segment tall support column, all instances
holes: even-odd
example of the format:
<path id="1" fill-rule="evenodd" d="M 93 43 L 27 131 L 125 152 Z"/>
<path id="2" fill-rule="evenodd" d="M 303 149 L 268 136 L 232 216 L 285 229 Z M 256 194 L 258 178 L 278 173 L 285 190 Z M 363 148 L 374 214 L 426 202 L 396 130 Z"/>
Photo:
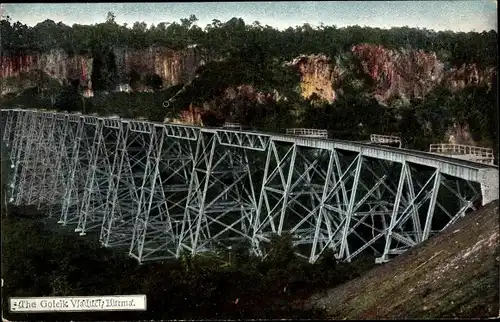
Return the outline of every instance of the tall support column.
<path id="1" fill-rule="evenodd" d="M 46 168 L 51 166 L 48 160 L 51 142 L 53 135 L 53 124 L 54 117 L 53 113 L 43 112 L 40 116 L 41 120 L 39 136 L 38 142 L 36 144 L 35 158 L 31 167 L 31 175 L 28 185 L 26 200 L 27 204 L 39 204 L 35 194 L 36 193 L 44 195 L 43 186 L 43 177 L 46 172 Z"/>
<path id="2" fill-rule="evenodd" d="M 241 230 L 247 233 L 250 240 L 250 246 L 252 245 L 253 235 L 253 227 L 254 219 L 256 215 L 257 203 L 254 180 L 252 177 L 253 173 L 250 164 L 249 158 L 247 152 L 247 150 L 243 150 L 244 155 L 243 164 L 247 166 L 248 182 L 249 189 L 248 190 L 243 187 L 238 193 L 238 199 L 243 201 L 245 197 L 249 197 L 249 205 L 251 205 L 250 216 L 247 216 L 247 220 L 242 221 L 242 226 Z"/>
<path id="3" fill-rule="evenodd" d="M 112 225 L 115 220 L 114 216 L 117 206 L 118 192 L 118 188 L 121 177 L 122 169 L 126 151 L 127 145 L 128 127 L 128 123 L 120 123 L 118 135 L 119 138 L 114 155 L 115 155 L 113 162 L 111 179 L 109 182 L 109 186 L 106 200 L 106 204 L 104 216 L 99 239 L 102 244 L 106 247 L 110 247 L 110 233 Z"/>
<path id="4" fill-rule="evenodd" d="M 383 176 L 372 181 L 373 185 L 368 186 L 362 181 L 360 176 L 357 193 L 361 192 L 361 187 L 367 192 L 356 203 L 353 209 L 353 215 L 351 216 L 352 224 L 348 231 L 349 236 L 354 238 L 350 241 L 349 250 L 349 254 L 343 258 L 346 261 L 350 261 L 368 248 L 372 249 L 377 256 L 382 253 L 373 245 L 385 234 L 385 225 L 381 228 L 375 219 L 377 217 L 383 220 L 388 211 L 387 209 L 380 211 L 378 208 L 382 206 L 380 203 L 380 197 L 374 192 L 379 192 L 379 188 L 387 178 L 388 174 Z M 364 169 L 368 169 L 370 162 L 365 160 L 364 165 Z M 369 217 L 371 220 L 370 224 L 368 221 Z M 362 208 L 366 211 L 361 211 Z"/>
<path id="5" fill-rule="evenodd" d="M 70 153 L 67 153 L 71 147 L 67 143 L 67 137 L 70 130 L 70 121 L 68 115 L 66 115 L 61 113 L 55 116 L 57 124 L 55 127 L 56 137 L 54 149 L 56 153 L 56 157 L 54 161 L 54 173 L 49 184 L 47 183 L 49 193 L 45 202 L 49 205 L 48 210 L 48 216 L 52 217 L 55 213 L 59 214 L 62 203 L 62 198 L 64 194 L 64 189 L 66 186 L 65 166 L 68 162 Z"/>
<path id="6" fill-rule="evenodd" d="M 59 150 L 61 147 L 58 143 L 58 126 L 60 126 L 59 121 L 60 113 L 51 113 L 50 126 L 47 127 L 47 147 L 43 154 L 42 169 L 40 187 L 35 193 L 34 197 L 37 201 L 37 208 L 40 210 L 42 206 L 44 212 L 51 208 L 47 202 L 52 193 L 50 189 L 53 181 L 57 175 L 56 167 L 53 165 L 57 162 L 60 153 Z"/>
<path id="7" fill-rule="evenodd" d="M 121 162 L 116 172 L 115 186 L 113 187 L 112 204 L 111 210 L 106 216 L 106 221 L 103 222 L 105 228 L 101 231 L 102 241 L 106 247 L 125 247 L 129 248 L 132 242 L 133 229 L 139 205 L 140 190 L 143 184 L 145 169 L 148 159 L 147 153 L 151 140 L 151 134 L 153 127 L 152 123 L 128 120 L 124 120 L 123 123 L 128 124 L 120 145 Z"/>
<path id="8" fill-rule="evenodd" d="M 350 228 L 352 215 L 353 215 L 353 210 L 356 198 L 356 194 L 358 185 L 360 178 L 360 174 L 363 163 L 363 159 L 362 152 L 360 152 L 357 158 L 357 163 L 355 172 L 353 185 L 351 191 L 348 207 L 345 216 L 344 224 L 342 234 L 342 240 L 339 251 L 337 257 L 340 258 L 344 257 L 344 254 L 347 258 L 349 255 L 349 251 L 347 241 L 348 232 Z"/>
<path id="9" fill-rule="evenodd" d="M 158 174 L 159 157 L 154 158 L 153 151 L 157 152 L 156 156 L 160 155 L 161 152 L 162 142 L 160 142 L 160 146 L 155 146 L 157 142 L 155 126 L 153 124 L 149 124 L 150 140 L 146 154 L 146 161 L 142 183 L 139 195 L 139 202 L 135 218 L 132 236 L 132 241 L 130 245 L 129 255 L 135 258 L 141 262 L 144 240 L 147 230 L 147 224 L 149 217 L 149 213 L 151 206 L 150 201 L 153 195 L 155 184 L 156 186 L 156 177 Z M 137 250 L 137 255 L 133 252 Z M 156 151 L 159 147 L 160 152 Z"/>
<path id="10" fill-rule="evenodd" d="M 90 154 L 89 166 L 86 177 L 85 184 L 80 211 L 78 217 L 77 227 L 75 228 L 75 232 L 79 232 L 82 236 L 86 234 L 86 225 L 89 216 L 93 216 L 94 212 L 90 213 L 89 210 L 90 205 L 96 201 L 92 200 L 98 192 L 98 187 L 96 184 L 96 178 L 97 164 L 100 157 L 102 157 L 100 153 L 102 142 L 103 121 L 101 119 L 97 119 L 94 127 L 96 127 Z"/>
<path id="11" fill-rule="evenodd" d="M 194 241 L 192 233 L 190 232 L 191 224 L 191 217 L 190 209 L 188 208 L 193 198 L 196 191 L 192 188 L 197 185 L 198 187 L 199 183 L 194 181 L 198 180 L 196 174 L 197 161 L 199 157 L 200 153 L 202 153 L 201 149 L 203 149 L 202 144 L 202 133 L 200 133 L 198 138 L 196 142 L 196 147 L 192 164 L 189 183 L 188 188 L 188 196 L 187 196 L 183 219 L 176 252 L 176 258 L 180 258 L 182 252 L 191 249 L 185 245 L 186 241 L 185 240 L 189 238 L 188 243 L 193 244 Z"/>
<path id="12" fill-rule="evenodd" d="M 60 219 L 58 222 L 64 226 L 71 224 L 76 223 L 77 217 L 74 215 L 79 213 L 80 202 L 79 201 L 79 185 L 80 183 L 76 175 L 84 175 L 81 173 L 76 173 L 81 171 L 82 167 L 81 166 L 80 156 L 85 153 L 85 151 L 81 152 L 82 148 L 82 141 L 86 139 L 84 138 L 85 132 L 85 127 L 84 118 L 75 115 L 78 119 L 76 134 L 74 138 L 72 153 L 70 160 L 66 189 L 64 193 Z"/>
<path id="13" fill-rule="evenodd" d="M 159 260 L 176 257 L 180 243 L 184 239 L 181 238 L 184 215 L 189 192 L 189 187 L 194 159 L 192 143 L 197 141 L 196 137 L 170 137 L 166 128 L 156 128 L 156 141 L 150 159 L 153 170 L 157 163 L 158 173 L 153 177 L 147 178 L 155 181 L 149 193 L 148 208 L 148 214 L 144 224 L 145 229 L 142 233 L 142 237 L 135 246 L 132 257 L 136 257 L 141 262 Z M 138 256 L 138 246 L 142 247 L 142 254 Z"/>
<path id="14" fill-rule="evenodd" d="M 205 135 L 200 132 L 199 140 L 192 173 L 192 180 L 190 184 L 188 198 L 185 213 L 185 215 L 181 237 L 186 237 L 186 235 L 190 235 L 191 244 L 188 247 L 182 239 L 180 242 L 185 248 L 190 250 L 192 254 L 196 254 L 197 250 L 196 249 L 202 225 L 205 200 L 209 184 L 209 177 L 211 174 L 214 155 L 217 141 L 215 135 L 212 135 L 209 139 L 207 144 L 205 141 Z M 198 172 L 202 172 L 206 174 L 201 180 L 198 176 Z"/>
<path id="15" fill-rule="evenodd" d="M 441 182 L 441 175 L 439 169 L 437 169 L 435 175 L 434 181 L 431 194 L 429 207 L 427 212 L 424 229 L 423 230 L 422 238 L 421 238 L 420 242 L 422 242 L 428 239 L 432 225 L 432 222 L 434 214 L 438 195 Z"/>
<path id="16" fill-rule="evenodd" d="M 293 180 L 290 184 L 289 195 L 287 202 L 288 214 L 286 220 L 286 229 L 294 238 L 293 244 L 296 255 L 305 259 L 310 259 L 313 249 L 313 244 L 319 243 L 322 249 L 328 241 L 331 230 L 331 225 L 330 218 L 320 218 L 319 205 L 321 203 L 325 182 L 329 181 L 327 170 L 330 157 L 328 150 L 297 147 L 296 150 L 295 166 L 293 168 Z M 315 236 L 318 225 L 320 226 L 317 238 Z M 323 221 L 325 226 L 320 225 Z"/>
<path id="17" fill-rule="evenodd" d="M 156 130 L 153 126 L 151 136 L 151 140 L 147 154 L 147 160 L 143 183 L 139 199 L 139 206 L 137 212 L 129 255 L 135 258 L 140 262 L 142 262 L 142 257 L 145 237 L 147 233 L 149 215 L 157 181 L 157 177 L 159 174 L 159 165 L 164 136 L 164 129 L 162 128 L 159 134 L 160 138 L 157 138 L 158 135 Z"/>
<path id="18" fill-rule="evenodd" d="M 55 180 L 52 186 L 52 193 L 51 198 L 52 202 L 49 213 L 49 217 L 57 216 L 59 220 L 58 223 L 63 223 L 66 221 L 60 219 L 65 217 L 62 215 L 69 205 L 67 204 L 70 200 L 66 199 L 71 196 L 67 194 L 70 190 L 70 175 L 74 166 L 74 161 L 73 157 L 75 153 L 78 154 L 79 144 L 80 127 L 82 126 L 82 119 L 79 115 L 73 114 L 66 114 L 65 116 L 64 133 L 61 133 L 61 144 L 59 149 L 60 155 L 60 159 L 57 164 L 58 168 L 58 172 Z"/>
<path id="19" fill-rule="evenodd" d="M 40 132 L 42 124 L 43 124 L 41 118 L 44 115 L 38 112 L 33 112 L 30 121 L 29 126 L 30 130 L 27 136 L 24 154 L 21 163 L 22 164 L 21 173 L 19 177 L 19 181 L 18 190 L 16 198 L 16 205 L 20 205 L 22 203 L 27 201 L 27 191 L 29 187 L 30 178 L 32 174 L 32 170 L 33 164 L 36 159 L 37 143 L 39 139 L 42 135 Z"/>
<path id="20" fill-rule="evenodd" d="M 254 218 L 253 224 L 252 235 L 253 233 L 252 242 L 252 250 L 255 255 L 259 256 L 263 256 L 262 250 L 260 247 L 260 243 L 262 240 L 261 234 L 262 236 L 261 228 L 263 227 L 261 218 L 263 213 L 265 213 L 264 206 L 264 199 L 267 198 L 266 193 L 266 185 L 269 177 L 271 160 L 272 154 L 271 142 L 268 146 L 265 162 L 264 169 L 263 177 L 257 208 L 256 214 Z M 267 206 L 267 200 L 266 203 Z"/>
<path id="21" fill-rule="evenodd" d="M 411 237 L 414 241 L 421 240 L 422 237 L 421 226 L 418 210 L 414 203 L 411 203 L 410 207 L 411 211 L 411 216 L 412 220 L 413 230 L 416 236 L 411 236 Z M 415 200 L 415 193 L 413 181 L 412 179 L 412 175 L 409 167 L 407 167 L 405 173 L 406 171 L 406 178 L 408 186 L 408 199 L 411 200 Z"/>
<path id="22" fill-rule="evenodd" d="M 414 236 L 421 236 L 422 234 L 420 225 L 417 227 L 418 231 L 411 230 L 404 227 L 408 225 L 408 220 L 412 219 L 412 214 L 410 210 L 413 206 L 417 212 L 425 202 L 431 197 L 432 191 L 426 191 L 435 177 L 440 172 L 434 171 L 433 175 L 429 178 L 418 193 L 409 202 L 409 203 L 403 211 L 401 215 L 398 219 L 395 226 L 397 233 L 393 230 L 393 235 L 398 241 L 404 245 L 404 246 L 397 249 L 391 251 L 396 254 L 400 254 L 405 251 L 409 248 L 416 245 L 417 243 Z"/>
<path id="23" fill-rule="evenodd" d="M 336 249 L 338 240 L 340 241 L 342 227 L 345 217 L 342 208 L 343 203 L 349 203 L 339 195 L 339 190 L 347 191 L 345 185 L 354 175 L 357 162 L 357 157 L 349 163 L 344 172 L 335 168 L 340 166 L 340 162 L 336 162 L 336 151 L 327 152 L 324 156 L 319 150 L 314 155 L 315 159 L 311 164 L 304 158 L 302 152 L 298 153 L 301 162 L 308 164 L 305 173 L 296 173 L 297 178 L 292 187 L 294 196 L 290 201 L 289 209 L 292 216 L 286 220 L 293 220 L 297 216 L 301 218 L 297 224 L 288 230 L 297 240 L 293 242 L 296 247 L 296 254 L 313 262 L 319 257 L 317 249 L 320 244 L 320 254 L 327 248 Z M 309 208 L 305 203 L 305 199 L 300 196 L 309 196 L 310 204 Z M 321 169 L 326 164 L 327 172 Z M 301 215 L 301 209 L 306 212 Z M 304 189 L 309 190 L 306 195 Z M 296 205 L 301 208 L 295 210 Z M 307 255 L 300 253 L 307 251 Z M 336 179 L 336 173 L 340 175 Z"/>
<path id="24" fill-rule="evenodd" d="M 392 241 L 392 237 L 393 229 L 396 223 L 402 196 L 404 185 L 405 178 L 406 174 L 405 174 L 407 163 L 403 161 L 401 172 L 399 180 L 392 213 L 391 215 L 390 222 L 389 226 L 386 231 L 386 238 L 384 250 L 382 256 L 376 259 L 376 263 L 382 263 L 388 261 L 388 256 Z"/>
<path id="25" fill-rule="evenodd" d="M 160 132 L 157 132 L 156 127 L 151 124 L 151 134 L 149 147 L 147 153 L 147 159 L 144 173 L 144 177 L 139 198 L 139 204 L 133 229 L 132 241 L 130 246 L 129 255 L 142 263 L 143 258 L 144 242 L 148 229 L 148 225 L 151 208 L 160 168 L 159 168 L 161 153 L 163 146 L 163 141 L 165 137 L 164 128 L 160 126 Z"/>
<path id="26" fill-rule="evenodd" d="M 113 175 L 113 163 L 116 158 L 117 148 L 120 142 L 120 134 L 121 122 L 119 118 L 101 118 L 100 121 L 98 135 L 94 142 L 95 148 L 91 171 L 86 182 L 86 194 L 82 206 L 82 210 L 79 223 L 77 227 L 81 234 L 94 229 L 101 229 L 106 212 L 107 199 L 111 180 Z"/>
<path id="27" fill-rule="evenodd" d="M 46 119 L 49 113 L 43 112 L 38 112 L 37 133 L 36 138 L 32 147 L 31 152 L 32 158 L 30 158 L 30 161 L 25 168 L 26 170 L 25 184 L 24 193 L 24 203 L 29 205 L 32 204 L 31 197 L 34 185 L 36 186 L 39 180 L 38 176 L 40 171 L 40 166 L 39 162 L 45 148 L 44 140 L 46 139 L 45 127 L 47 126 Z"/>
<path id="28" fill-rule="evenodd" d="M 283 226 L 287 209 L 289 196 L 291 188 L 292 180 L 294 172 L 295 162 L 297 151 L 297 146 L 294 144 L 291 149 L 290 164 L 286 181 L 286 184 L 284 188 L 281 208 L 280 215 L 279 226 L 278 224 L 277 234 L 280 235 L 282 234 Z"/>
<path id="29" fill-rule="evenodd" d="M 287 210 L 287 202 L 289 191 L 293 173 L 293 167 L 296 155 L 296 147 L 292 145 L 286 149 L 284 156 L 280 157 L 279 148 L 275 142 L 271 140 L 268 146 L 268 151 L 260 195 L 259 204 L 256 215 L 257 219 L 254 222 L 254 243 L 263 241 L 268 242 L 271 234 L 280 234 L 285 220 L 285 213 Z M 259 252 L 262 254 L 262 247 Z M 277 224 L 275 221 L 278 216 Z"/>
<path id="30" fill-rule="evenodd" d="M 411 247 L 415 246 L 418 242 L 418 236 L 423 236 L 422 229 L 420 226 L 416 227 L 417 231 L 415 231 L 415 224 L 413 230 L 407 228 L 408 224 L 408 220 L 411 220 L 413 213 L 413 208 L 418 214 L 418 211 L 424 203 L 426 203 L 432 195 L 432 191 L 428 191 L 431 183 L 439 175 L 439 171 L 435 170 L 431 176 L 421 188 L 419 192 L 412 198 L 408 202 L 401 214 L 397 216 L 397 219 L 391 218 L 390 235 L 392 239 L 388 239 L 386 246 L 392 249 L 385 248 L 384 253 L 386 255 L 392 255 L 401 254 Z M 410 171 L 403 169 L 406 174 L 403 180 L 406 181 L 409 186 L 413 180 L 408 180 L 407 176 Z M 391 244 L 387 245 L 393 241 L 395 241 L 401 245 L 398 247 L 391 247 Z M 405 167 L 409 168 L 409 164 L 405 163 Z"/>
<path id="31" fill-rule="evenodd" d="M 194 159 L 192 142 L 196 142 L 196 138 L 181 138 L 168 136 L 166 127 L 157 127 L 152 152 L 149 159 L 150 165 L 149 171 L 154 173 L 147 178 L 149 183 L 145 183 L 145 196 L 143 200 L 141 214 L 136 222 L 139 226 L 133 241 L 133 247 L 130 255 L 141 262 L 160 260 L 177 257 L 177 253 L 179 245 L 186 203 L 189 191 L 189 182 L 191 178 L 192 166 Z"/>
<path id="32" fill-rule="evenodd" d="M 326 224 L 329 220 L 326 213 L 325 204 L 328 198 L 328 190 L 330 186 L 332 180 L 331 178 L 333 174 L 335 162 L 334 151 L 329 151 L 329 159 L 326 177 L 324 185 L 320 203 L 318 207 L 318 217 L 315 229 L 314 236 L 309 262 L 314 263 L 319 257 L 325 248 L 321 249 L 317 255 L 318 242 L 321 226 L 324 220 Z M 331 244 L 331 238 L 327 243 L 327 244 Z M 325 243 L 324 247 L 327 245 Z"/>
<path id="33" fill-rule="evenodd" d="M 319 207 L 324 189 L 325 182 L 329 181 L 326 169 L 330 155 L 326 149 L 313 149 L 306 147 L 300 147 L 296 145 L 286 146 L 280 146 L 271 141 L 268 147 L 268 157 L 258 206 L 257 219 L 254 224 L 255 240 L 254 244 L 264 241 L 269 241 L 270 234 L 280 235 L 284 232 L 291 234 L 293 239 L 293 244 L 296 255 L 308 259 L 312 257 L 313 244 L 319 243 L 323 246 L 327 241 L 331 223 L 328 219 L 324 220 L 320 219 Z M 321 228 L 315 236 L 315 231 L 319 224 Z M 261 250 L 255 252 L 263 255 Z M 321 226 L 322 221 L 327 227 Z"/>
<path id="34" fill-rule="evenodd" d="M 338 209 L 342 211 L 346 211 L 347 210 L 348 198 L 346 186 L 346 182 L 342 179 L 343 175 L 341 171 L 342 168 L 338 151 L 334 150 L 333 152 L 336 166 L 338 181 L 340 185 L 341 194 L 342 198 L 340 199 L 337 196 L 337 201 Z M 340 200 L 344 200 L 341 204 Z M 351 163 L 352 166 L 355 163 Z"/>
<path id="35" fill-rule="evenodd" d="M 195 159 L 191 185 L 184 220 L 180 243 L 182 248 L 194 254 L 199 252 L 212 251 L 218 249 L 226 249 L 234 243 L 252 241 L 252 234 L 251 229 L 256 206 L 256 202 L 252 187 L 251 173 L 248 162 L 248 155 L 244 149 L 235 147 L 227 147 L 217 132 L 212 133 L 202 133 L 199 139 L 197 153 Z"/>
<path id="36" fill-rule="evenodd" d="M 15 135 L 12 149 L 11 156 L 14 156 L 12 160 L 12 164 L 14 164 L 14 168 L 12 180 L 10 186 L 9 202 L 17 203 L 18 198 L 20 175 L 22 168 L 22 160 L 26 153 L 26 149 L 29 144 L 29 131 L 30 127 L 25 125 L 30 123 L 34 113 L 31 111 L 21 111 L 22 115 L 18 117 L 17 122 Z"/>

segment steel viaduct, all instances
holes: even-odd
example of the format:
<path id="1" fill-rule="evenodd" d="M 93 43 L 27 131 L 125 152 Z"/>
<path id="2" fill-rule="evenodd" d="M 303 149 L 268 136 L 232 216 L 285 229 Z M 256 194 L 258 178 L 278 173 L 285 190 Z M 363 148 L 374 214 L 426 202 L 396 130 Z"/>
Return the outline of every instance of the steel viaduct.
<path id="1" fill-rule="evenodd" d="M 254 255 L 265 256 L 267 242 L 273 234 L 291 233 L 297 254 L 314 263 L 326 249 L 331 249 L 339 260 L 349 261 L 364 252 L 371 252 L 377 262 L 384 262 L 418 244 L 452 224 L 467 212 L 498 198 L 498 167 L 422 152 L 355 142 L 219 128 L 210 128 L 47 111 L 15 109 L 1 109 L 2 139 L 8 148 L 12 171 L 10 181 L 10 202 L 16 205 L 36 205 L 62 225 L 72 227 L 82 235 L 92 231 L 96 232 L 102 245 L 109 247 L 126 247 L 130 256 L 141 262 L 179 257 L 186 252 L 193 254 L 231 247 L 240 242 L 248 242 Z"/>

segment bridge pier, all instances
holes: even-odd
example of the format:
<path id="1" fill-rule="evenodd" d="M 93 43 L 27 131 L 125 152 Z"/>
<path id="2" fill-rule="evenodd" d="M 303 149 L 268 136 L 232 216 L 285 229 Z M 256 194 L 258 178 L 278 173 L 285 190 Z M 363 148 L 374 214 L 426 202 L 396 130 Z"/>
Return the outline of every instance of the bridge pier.
<path id="1" fill-rule="evenodd" d="M 183 249 L 194 254 L 208 250 L 225 249 L 238 242 L 251 241 L 250 235 L 256 204 L 253 185 L 246 150 L 239 148 L 220 146 L 217 133 L 200 133 L 197 144 L 190 184 L 177 257 Z"/>
<path id="2" fill-rule="evenodd" d="M 80 218 L 80 214 L 85 187 L 85 180 L 90 169 L 89 164 L 91 157 L 91 153 L 95 136 L 95 132 L 97 128 L 97 117 L 83 116 L 77 114 L 73 114 L 68 117 L 71 123 L 71 135 L 68 139 L 68 143 L 72 145 L 71 155 L 69 156 L 65 171 L 63 171 L 64 180 L 66 184 L 63 196 L 63 200 L 59 222 L 64 226 L 77 224 Z"/>
<path id="3" fill-rule="evenodd" d="M 101 243 L 107 247 L 131 247 L 134 236 L 138 231 L 135 229 L 137 221 L 137 217 L 143 203 L 144 193 L 146 179 L 150 174 L 151 167 L 150 156 L 153 149 L 152 141 L 154 142 L 155 128 L 154 124 L 132 120 L 121 120 L 122 124 L 109 188 L 100 237 Z"/>
<path id="4" fill-rule="evenodd" d="M 158 260 L 176 257 L 184 210 L 187 198 L 189 182 L 193 161 L 192 141 L 187 139 L 169 138 L 164 128 L 156 126 L 150 146 L 151 150 L 148 160 L 149 166 L 144 178 L 144 187 L 141 191 L 141 204 L 137 214 L 134 229 L 134 234 L 129 254 L 140 262 Z"/>
<path id="5" fill-rule="evenodd" d="M 482 206 L 483 206 L 493 201 L 498 200 L 499 196 L 498 170 L 492 169 L 484 169 L 480 171 L 481 192 L 482 198 Z"/>
<path id="6" fill-rule="evenodd" d="M 78 223 L 75 231 L 83 235 L 92 230 L 100 229 L 106 213 L 107 198 L 110 190 L 111 180 L 113 173 L 113 166 L 117 159 L 118 152 L 117 148 L 120 142 L 120 133 L 121 123 L 119 119 L 113 118 L 108 119 L 98 119 L 95 125 L 95 134 L 91 148 L 89 163 L 89 170 L 86 177 L 85 182 L 82 200 L 82 205 L 78 217 Z"/>

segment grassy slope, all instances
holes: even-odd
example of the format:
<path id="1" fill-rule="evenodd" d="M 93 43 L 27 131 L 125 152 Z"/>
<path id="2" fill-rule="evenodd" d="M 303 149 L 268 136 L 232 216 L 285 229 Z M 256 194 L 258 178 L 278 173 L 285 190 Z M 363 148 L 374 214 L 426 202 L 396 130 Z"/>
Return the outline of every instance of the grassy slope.
<path id="1" fill-rule="evenodd" d="M 499 316 L 499 268 L 500 254 L 498 245 L 499 227 L 498 200 L 459 220 L 456 224 L 405 254 L 382 266 L 378 267 L 361 277 L 322 294 L 317 294 L 311 298 L 309 305 L 325 310 L 329 317 L 337 319 L 417 318 L 494 317 Z"/>

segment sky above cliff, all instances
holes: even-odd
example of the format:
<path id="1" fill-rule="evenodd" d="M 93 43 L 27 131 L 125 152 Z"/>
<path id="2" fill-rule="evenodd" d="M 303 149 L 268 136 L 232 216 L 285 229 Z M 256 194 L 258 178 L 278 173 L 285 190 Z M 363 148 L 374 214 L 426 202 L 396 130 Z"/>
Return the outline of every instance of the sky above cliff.
<path id="1" fill-rule="evenodd" d="M 9 15 L 13 21 L 19 21 L 32 26 L 39 22 L 49 19 L 71 25 L 75 23 L 82 24 L 92 24 L 104 21 L 109 10 L 116 15 L 116 21 L 121 24 L 126 22 L 130 25 L 137 21 L 144 21 L 149 25 L 161 22 L 172 22 L 195 14 L 199 20 L 197 24 L 203 27 L 214 19 L 226 21 L 233 17 L 242 17 L 248 25 L 257 19 L 263 25 L 267 24 L 280 29 L 308 23 L 314 26 L 322 23 L 340 27 L 355 25 L 385 28 L 406 26 L 438 30 L 469 31 L 497 30 L 497 0 L 483 0 L 449 1 L 344 1 L 326 2 L 305 1 L 297 2 L 243 2 L 167 3 L 122 3 L 20 4 L 3 4 L 4 15 Z"/>

